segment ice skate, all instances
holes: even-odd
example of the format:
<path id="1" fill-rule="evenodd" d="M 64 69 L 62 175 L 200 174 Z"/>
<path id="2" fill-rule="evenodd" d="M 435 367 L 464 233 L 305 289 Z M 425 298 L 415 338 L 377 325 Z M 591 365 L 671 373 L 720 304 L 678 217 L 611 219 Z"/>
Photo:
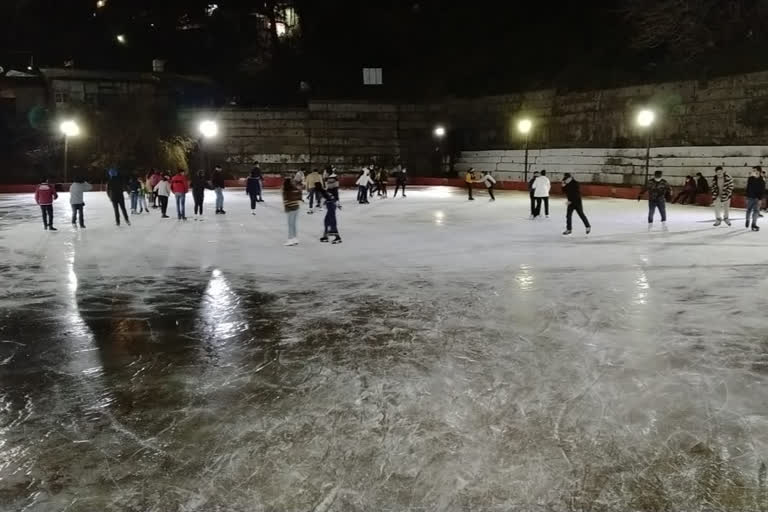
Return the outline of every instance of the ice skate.
<path id="1" fill-rule="evenodd" d="M 569 229 L 567 229 L 561 234 L 564 235 L 569 235 L 573 232 Z"/>
<path id="2" fill-rule="evenodd" d="M 725 219 L 724 220 L 725 224 L 730 227 L 731 225 L 731 223 L 729 219 L 727 218 Z"/>
<path id="3" fill-rule="evenodd" d="M 255 216 L 256 215 L 256 211 L 254 210 L 252 210 L 252 215 Z"/>
<path id="4" fill-rule="evenodd" d="M 717 227 L 721 225 L 722 221 L 721 219 L 717 219 L 713 225 L 715 227 Z"/>
<path id="5" fill-rule="evenodd" d="M 314 212 L 314 210 L 313 209 L 309 209 L 307 212 L 307 214 L 313 214 Z"/>
<path id="6" fill-rule="evenodd" d="M 591 232 L 591 227 L 587 227 L 586 229 L 586 233 L 588 236 Z"/>
<path id="7" fill-rule="evenodd" d="M 324 236 L 320 238 L 320 241 L 324 243 L 328 242 L 329 241 L 328 237 L 324 235 Z"/>
<path id="8" fill-rule="evenodd" d="M 341 237 L 337 235 L 333 241 L 332 244 L 334 245 L 342 243 L 342 241 Z"/>
<path id="9" fill-rule="evenodd" d="M 750 228 L 750 223 L 748 218 L 745 223 L 745 228 Z"/>
<path id="10" fill-rule="evenodd" d="M 51 225 L 47 229 L 51 231 L 57 231 L 57 228 L 56 228 Z"/>
<path id="11" fill-rule="evenodd" d="M 758 231 L 760 230 L 759 226 L 758 226 L 754 224 L 751 226 L 751 230 L 754 231 Z"/>
<path id="12" fill-rule="evenodd" d="M 294 246 L 299 244 L 298 239 L 295 238 L 287 240 L 284 245 L 287 246 Z"/>

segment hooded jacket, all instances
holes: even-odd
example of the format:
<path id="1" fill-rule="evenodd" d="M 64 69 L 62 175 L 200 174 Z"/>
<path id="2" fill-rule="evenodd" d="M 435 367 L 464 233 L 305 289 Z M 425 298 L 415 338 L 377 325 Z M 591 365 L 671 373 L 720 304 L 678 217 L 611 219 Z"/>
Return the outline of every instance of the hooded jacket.
<path id="1" fill-rule="evenodd" d="M 45 182 L 38 185 L 35 192 L 35 199 L 37 204 L 42 206 L 45 205 L 51 205 L 58 197 L 57 193 L 55 189 L 55 185 Z"/>
<path id="2" fill-rule="evenodd" d="M 542 198 L 549 197 L 551 187 L 551 183 L 548 177 L 544 175 L 540 175 L 533 181 L 532 188 L 534 192 L 534 197 L 538 198 Z"/>
<path id="3" fill-rule="evenodd" d="M 89 183 L 85 182 L 81 183 L 75 182 L 71 184 L 69 191 L 70 195 L 70 204 L 75 205 L 84 204 L 84 192 L 91 191 L 92 187 Z"/>
<path id="4" fill-rule="evenodd" d="M 357 179 L 356 184 L 357 185 L 361 187 L 367 187 L 369 184 L 373 183 L 370 177 L 370 171 L 367 169 L 363 169 L 363 174 Z"/>
<path id="5" fill-rule="evenodd" d="M 491 188 L 495 183 L 496 185 L 496 180 L 490 173 L 486 173 L 483 177 L 482 180 L 487 188 Z"/>
<path id="6" fill-rule="evenodd" d="M 184 194 L 188 193 L 189 189 L 189 184 L 186 176 L 182 173 L 178 173 L 172 177 L 170 186 L 171 190 L 174 194 Z"/>
<path id="7" fill-rule="evenodd" d="M 562 189 L 566 195 L 567 199 L 571 204 L 575 204 L 580 203 L 582 199 L 580 189 L 580 185 L 575 179 L 571 177 L 567 183 L 564 182 Z"/>
<path id="8" fill-rule="evenodd" d="M 168 180 L 163 179 L 155 186 L 153 190 L 159 194 L 157 195 L 166 197 L 170 196 L 171 190 L 170 184 Z"/>

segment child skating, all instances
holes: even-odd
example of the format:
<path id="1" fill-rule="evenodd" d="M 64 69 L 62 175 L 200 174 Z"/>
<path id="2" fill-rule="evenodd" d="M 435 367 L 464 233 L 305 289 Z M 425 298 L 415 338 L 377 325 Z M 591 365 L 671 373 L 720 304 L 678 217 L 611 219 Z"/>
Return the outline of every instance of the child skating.
<path id="1" fill-rule="evenodd" d="M 316 189 L 324 198 L 326 202 L 326 214 L 324 220 L 324 233 L 320 240 L 322 242 L 328 242 L 331 235 L 334 237 L 332 244 L 338 244 L 342 243 L 337 227 L 336 210 L 342 208 L 338 203 L 338 199 L 333 195 L 322 189 L 318 184 Z"/>

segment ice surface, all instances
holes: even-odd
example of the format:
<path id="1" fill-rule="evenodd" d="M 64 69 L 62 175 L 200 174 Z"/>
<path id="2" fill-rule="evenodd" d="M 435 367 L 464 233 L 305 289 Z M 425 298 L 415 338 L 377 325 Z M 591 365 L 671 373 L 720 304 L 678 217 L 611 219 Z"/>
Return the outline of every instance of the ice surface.
<path id="1" fill-rule="evenodd" d="M 732 228 L 712 228 L 709 208 L 670 206 L 669 232 L 647 231 L 645 202 L 587 199 L 584 204 L 595 231 L 587 238 L 577 217 L 572 238 L 562 238 L 564 203 L 554 198 L 550 220 L 527 221 L 528 195 L 501 192 L 497 202 L 466 201 L 461 190 L 427 188 L 362 207 L 346 191 L 339 219 L 343 245 L 319 244 L 323 212 L 299 217 L 300 246 L 283 248 L 287 228 L 278 193 L 271 191 L 252 217 L 243 191 L 228 191 L 225 216 L 213 216 L 211 193 L 204 222 L 161 220 L 158 213 L 133 217 L 133 226 L 116 228 L 105 194 L 86 195 L 86 231 L 70 229 L 66 193 L 56 202 L 57 233 L 44 232 L 31 195 L 0 196 L 0 316 L 0 511 L 143 511 L 766 510 L 765 461 L 768 448 L 766 234 L 745 231 L 740 210 Z"/>

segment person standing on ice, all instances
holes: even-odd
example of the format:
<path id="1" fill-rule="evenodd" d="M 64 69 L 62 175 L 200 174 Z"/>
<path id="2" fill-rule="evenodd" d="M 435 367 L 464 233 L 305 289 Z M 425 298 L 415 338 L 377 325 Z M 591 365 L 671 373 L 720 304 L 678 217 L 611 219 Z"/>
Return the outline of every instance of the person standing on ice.
<path id="1" fill-rule="evenodd" d="M 369 204 L 368 197 L 368 187 L 371 182 L 371 179 L 369 174 L 370 172 L 368 168 L 363 168 L 362 173 L 356 182 L 358 189 L 358 202 L 361 204 Z"/>
<path id="2" fill-rule="evenodd" d="M 307 213 L 310 214 L 314 213 L 314 203 L 316 202 L 319 210 L 321 207 L 321 197 L 316 186 L 319 184 L 322 190 L 323 184 L 322 176 L 315 168 L 310 174 L 306 176 L 305 185 L 309 195 L 309 209 Z"/>
<path id="3" fill-rule="evenodd" d="M 256 203 L 260 201 L 261 191 L 261 178 L 260 171 L 255 168 L 251 171 L 251 175 L 246 179 L 246 194 L 250 197 L 250 202 L 252 215 L 256 215 Z"/>
<path id="4" fill-rule="evenodd" d="M 661 171 L 655 171 L 653 179 L 648 182 L 642 189 L 638 197 L 638 203 L 641 199 L 643 194 L 648 193 L 648 203 L 649 207 L 648 220 L 648 227 L 651 228 L 654 218 L 655 210 L 658 209 L 661 217 L 662 226 L 666 231 L 666 201 L 671 198 L 671 189 L 667 181 L 663 179 Z"/>
<path id="5" fill-rule="evenodd" d="M 474 200 L 473 193 L 472 189 L 474 181 L 475 181 L 473 172 L 475 168 L 471 167 L 466 171 L 465 178 L 465 185 L 467 189 L 468 195 L 468 200 Z"/>
<path id="6" fill-rule="evenodd" d="M 35 200 L 41 209 L 45 230 L 56 231 L 58 230 L 53 226 L 53 203 L 58 197 L 54 184 L 50 183 L 48 178 L 44 178 L 36 188 L 35 193 Z"/>
<path id="7" fill-rule="evenodd" d="M 496 200 L 494 195 L 493 188 L 496 183 L 496 179 L 492 176 L 491 171 L 485 171 L 484 175 L 482 180 L 486 187 L 490 198 L 491 203 Z"/>
<path id="8" fill-rule="evenodd" d="M 716 220 L 713 226 L 718 226 L 724 221 L 727 226 L 731 226 L 729 215 L 729 210 L 733 189 L 733 178 L 725 172 L 721 166 L 717 166 L 715 170 L 715 175 L 713 179 L 711 187 L 713 204 Z"/>
<path id="9" fill-rule="evenodd" d="M 762 178 L 762 170 L 760 166 L 753 167 L 751 175 L 747 180 L 746 193 L 746 216 L 745 227 L 750 229 L 750 216 L 752 217 L 751 222 L 751 231 L 759 231 L 757 224 L 761 200 L 765 194 L 766 188 L 765 182 Z"/>
<path id="10" fill-rule="evenodd" d="M 159 199 L 161 211 L 161 218 L 170 218 L 167 214 L 167 210 L 169 197 L 171 192 L 170 184 L 167 176 L 162 176 L 160 182 L 154 187 L 154 191 Z"/>
<path id="11" fill-rule="evenodd" d="M 284 208 L 287 216 L 288 226 L 288 239 L 284 246 L 296 246 L 299 242 L 297 236 L 297 221 L 300 204 L 302 200 L 302 192 L 291 179 L 285 179 L 283 183 L 283 188 L 282 192 Z"/>
<path id="12" fill-rule="evenodd" d="M 549 196 L 551 187 L 551 183 L 549 179 L 546 175 L 546 170 L 542 170 L 537 178 L 536 177 L 532 185 L 535 201 L 535 205 L 533 218 L 535 219 L 541 215 L 541 208 L 542 202 L 544 203 L 545 213 L 545 217 L 549 219 Z"/>
<path id="13" fill-rule="evenodd" d="M 122 178 L 116 169 L 110 169 L 108 173 L 109 177 L 107 184 L 107 194 L 112 203 L 116 221 L 116 225 L 120 227 L 120 211 L 122 211 L 123 217 L 127 225 L 131 225 L 126 208 L 124 198 L 124 192 L 125 186 Z"/>
<path id="14" fill-rule="evenodd" d="M 217 165 L 214 170 L 212 179 L 212 183 L 216 197 L 216 214 L 226 214 L 225 210 L 223 209 L 224 201 L 225 180 L 222 168 Z"/>
<path id="15" fill-rule="evenodd" d="M 158 171 L 153 169 L 149 178 L 150 185 L 150 189 L 152 192 L 152 208 L 154 209 L 158 208 L 157 201 L 158 203 L 158 196 L 156 192 L 154 192 L 156 186 L 162 179 L 162 174 Z"/>
<path id="16" fill-rule="evenodd" d="M 138 200 L 140 192 L 140 183 L 136 175 L 131 175 L 128 182 L 128 189 L 130 196 L 131 207 L 130 210 L 131 215 L 136 215 L 137 213 Z"/>
<path id="17" fill-rule="evenodd" d="M 586 229 L 586 234 L 591 233 L 591 226 L 583 210 L 582 198 L 580 190 L 580 184 L 574 179 L 570 173 L 565 173 L 563 178 L 562 189 L 566 195 L 567 199 L 566 229 L 562 235 L 570 235 L 572 232 L 572 216 L 574 211 L 578 214 Z"/>
<path id="18" fill-rule="evenodd" d="M 84 219 L 84 192 L 92 190 L 92 186 L 81 177 L 77 177 L 70 187 L 70 202 L 72 210 L 72 226 L 77 228 L 78 222 L 78 215 L 79 217 L 79 224 L 80 228 L 85 228 Z"/>
<path id="19" fill-rule="evenodd" d="M 203 209 L 205 190 L 213 188 L 208 181 L 204 171 L 200 170 L 191 180 L 191 186 L 194 205 L 194 219 L 197 220 L 199 214 L 199 220 L 203 220 Z"/>
<path id="20" fill-rule="evenodd" d="M 528 186 L 530 202 L 530 219 L 535 218 L 535 201 L 533 184 L 539 175 L 539 171 L 535 171 L 532 178 L 528 182 Z"/>
<path id="21" fill-rule="evenodd" d="M 325 182 L 326 186 L 326 190 L 333 196 L 335 201 L 338 203 L 339 199 L 339 182 L 338 177 L 334 168 L 330 166 Z"/>
<path id="22" fill-rule="evenodd" d="M 328 191 L 324 190 L 318 185 L 317 187 L 318 193 L 322 195 L 326 202 L 326 214 L 324 220 L 324 233 L 320 240 L 322 242 L 328 242 L 329 235 L 333 235 L 335 237 L 331 244 L 340 244 L 342 241 L 337 226 L 336 209 L 342 209 L 338 202 L 337 198 L 332 195 Z"/>
<path id="23" fill-rule="evenodd" d="M 256 183 L 252 184 L 252 188 L 255 193 L 256 198 L 255 201 L 258 202 L 263 202 L 262 194 L 263 182 L 263 176 L 258 161 L 255 161 L 249 178 L 255 178 L 257 179 Z"/>
<path id="24" fill-rule="evenodd" d="M 407 169 L 402 162 L 398 164 L 395 172 L 396 186 L 393 198 L 396 198 L 398 190 L 402 189 L 402 197 L 405 198 L 406 196 L 407 173 Z"/>
<path id="25" fill-rule="evenodd" d="M 378 180 L 378 194 L 380 197 L 387 198 L 388 196 L 387 188 L 389 176 L 388 171 L 384 167 L 380 168 L 377 178 Z"/>
<path id="26" fill-rule="evenodd" d="M 295 186 L 301 190 L 304 186 L 305 180 L 305 175 L 304 168 L 300 168 L 295 174 L 293 179 L 294 183 Z"/>
<path id="27" fill-rule="evenodd" d="M 175 197 L 178 220 L 187 220 L 185 213 L 185 207 L 186 195 L 189 190 L 189 184 L 185 173 L 186 172 L 179 168 L 177 173 L 171 180 L 171 190 Z"/>

